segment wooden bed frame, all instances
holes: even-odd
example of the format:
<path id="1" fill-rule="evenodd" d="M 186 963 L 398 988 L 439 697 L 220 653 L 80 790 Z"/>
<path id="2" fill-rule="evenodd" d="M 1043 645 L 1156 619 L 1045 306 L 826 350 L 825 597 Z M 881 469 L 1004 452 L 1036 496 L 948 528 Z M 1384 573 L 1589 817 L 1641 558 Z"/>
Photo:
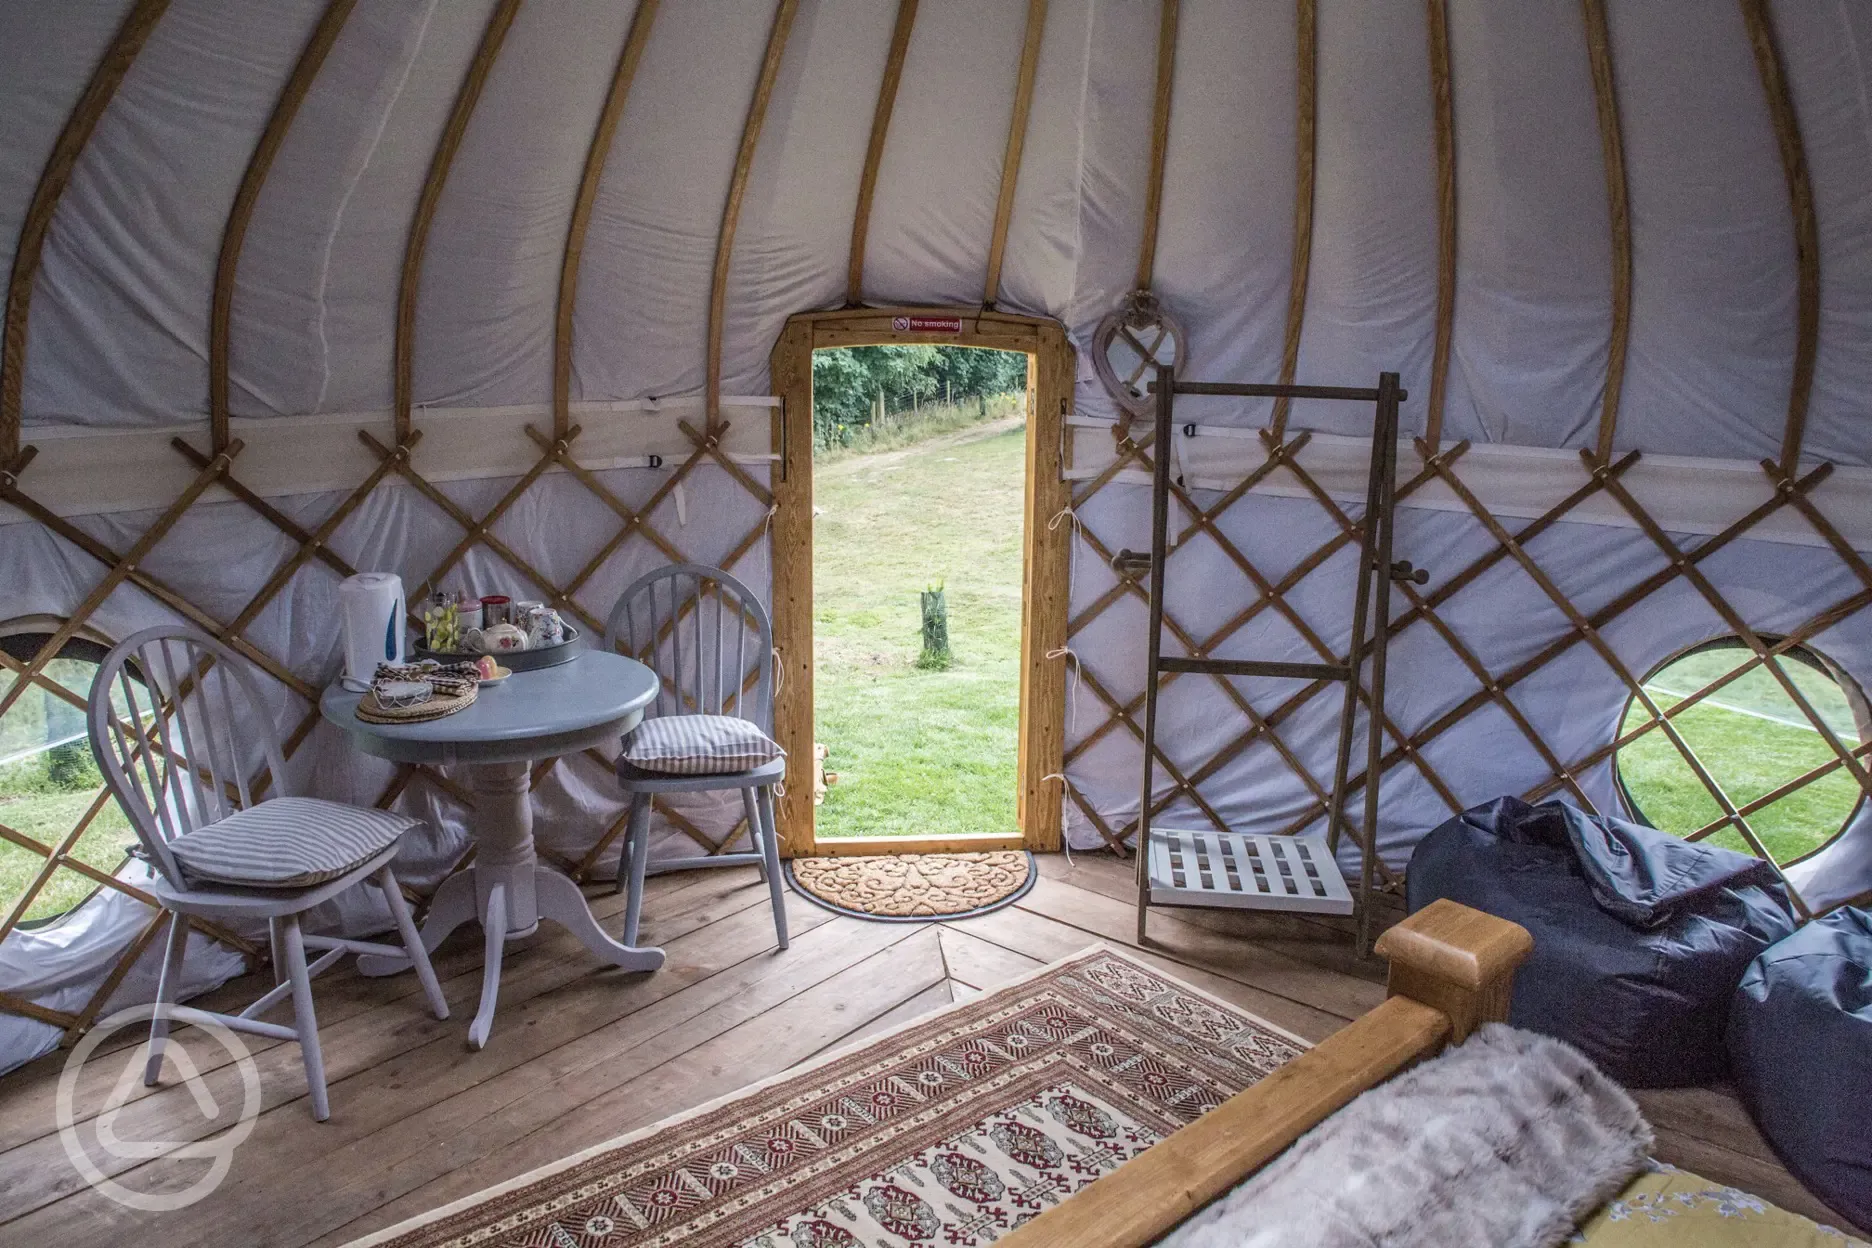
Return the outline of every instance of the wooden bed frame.
<path id="1" fill-rule="evenodd" d="M 1389 999 L 1309 1051 L 998 1241 L 1003 1248 L 1144 1248 L 1280 1154 L 1298 1138 L 1366 1090 L 1468 1036 L 1484 1022 L 1506 1020 L 1514 972 L 1532 950 L 1533 940 L 1524 927 L 1442 899 L 1384 932 L 1374 948 L 1389 960 Z"/>

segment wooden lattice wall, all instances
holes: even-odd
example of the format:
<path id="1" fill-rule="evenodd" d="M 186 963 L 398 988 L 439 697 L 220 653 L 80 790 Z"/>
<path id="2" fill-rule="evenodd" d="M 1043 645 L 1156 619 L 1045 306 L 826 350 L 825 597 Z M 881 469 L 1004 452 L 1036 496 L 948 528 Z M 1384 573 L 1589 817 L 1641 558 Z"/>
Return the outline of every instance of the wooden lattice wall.
<path id="1" fill-rule="evenodd" d="M 1761 463 L 1772 496 L 1698 542 L 1681 544 L 1651 515 L 1622 480 L 1641 456 L 1614 451 L 1631 316 L 1631 233 L 1619 116 L 1603 0 L 1582 0 L 1613 232 L 1611 333 L 1604 401 L 1594 449 L 1580 451 L 1579 485 L 1543 515 L 1510 530 L 1462 478 L 1468 443 L 1442 444 L 1441 427 L 1456 294 L 1455 156 L 1446 0 L 1426 0 L 1437 174 L 1438 287 L 1426 430 L 1397 490 L 1400 503 L 1431 484 L 1445 487 L 1490 536 L 1490 549 L 1457 569 L 1441 569 L 1428 590 L 1401 581 L 1393 638 L 1420 627 L 1434 632 L 1480 688 L 1434 718 L 1407 731 L 1387 715 L 1383 772 L 1410 768 L 1454 814 L 1493 793 L 1459 793 L 1427 760 L 1426 747 L 1482 711 L 1502 713 L 1549 774 L 1523 794 L 1532 801 L 1559 794 L 1589 810 L 1598 809 L 1579 778 L 1623 747 L 1654 733 L 1663 734 L 1721 812 L 1720 817 L 1687 834 L 1695 841 L 1731 829 L 1760 856 L 1774 861 L 1749 818 L 1795 791 L 1842 770 L 1872 797 L 1872 740 L 1848 746 L 1775 659 L 1872 606 L 1872 567 L 1813 500 L 1831 465 L 1801 466 L 1800 448 L 1818 338 L 1818 259 L 1812 194 L 1798 126 L 1767 8 L 1760 0 L 1741 0 L 1785 170 L 1795 226 L 1799 289 L 1796 358 L 1780 457 Z M 1288 431 L 1282 403 L 1261 435 L 1266 458 L 1226 492 L 1173 487 L 1185 521 L 1169 555 L 1172 561 L 1199 535 L 1221 552 L 1252 596 L 1217 629 L 1185 627 L 1167 610 L 1166 631 L 1190 656 L 1210 656 L 1264 616 L 1277 617 L 1305 642 L 1316 662 L 1345 662 L 1290 601 L 1336 554 L 1356 547 L 1360 525 L 1300 461 L 1310 433 Z M 1748 801 L 1734 801 L 1678 730 L 1682 716 L 1757 668 L 1769 674 L 1829 748 L 1829 760 Z M 1816 603 L 1799 626 L 1765 639 L 1704 569 L 1713 557 L 1784 511 L 1797 514 L 1859 587 L 1837 602 Z M 1715 681 L 1662 708 L 1604 634 L 1614 623 L 1670 586 L 1689 585 L 1749 656 Z M 1296 832 L 1324 817 L 1329 796 L 1316 766 L 1283 738 L 1283 731 L 1331 685 L 1313 681 L 1264 712 L 1229 678 L 1172 676 L 1166 682 L 1207 679 L 1240 716 L 1240 732 L 1201 764 L 1181 766 L 1159 745 L 1156 762 L 1167 783 L 1152 804 L 1153 818 L 1176 806 L 1225 829 L 1227 823 L 1203 792 L 1230 763 L 1264 742 L 1313 798 L 1283 831 Z M 1561 758 L 1511 696 L 1516 687 L 1582 645 L 1600 657 L 1644 714 L 1615 738 L 1575 758 Z M 1609 498 L 1655 548 L 1664 565 L 1656 570 L 1606 568 L 1605 602 L 1589 609 L 1575 604 L 1530 550 L 1535 540 L 1596 499 Z M 1450 604 L 1503 564 L 1524 572 L 1568 623 L 1568 630 L 1527 659 L 1497 671 L 1446 620 Z M 1279 381 L 1292 382 L 1304 320 L 1313 219 L 1317 46 L 1315 0 L 1298 0 L 1297 194 L 1290 301 Z M 1262 570 L 1225 532 L 1220 521 L 1260 487 L 1308 498 L 1327 517 L 1330 537 L 1279 574 Z M 1096 746 L 1116 733 L 1142 744 L 1143 689 L 1114 689 L 1082 664 L 1080 680 L 1105 715 L 1066 750 L 1068 800 L 1113 850 L 1129 849 L 1136 820 L 1114 825 L 1069 777 Z M 1152 433 L 1122 418 L 1088 458 L 1104 467 L 1072 492 L 1076 515 L 1107 489 L 1131 489 L 1140 515 L 1148 505 L 1134 471 L 1153 466 Z M 1114 565 L 1117 551 L 1084 520 L 1074 526 L 1085 556 L 1113 566 L 1112 584 L 1072 616 L 1068 634 L 1077 636 L 1122 601 L 1148 602 L 1147 572 Z M 1175 60 L 1160 46 L 1151 177 L 1161 180 Z M 1154 188 L 1138 266 L 1140 288 L 1149 283 L 1156 237 Z M 1177 2 L 1165 0 L 1161 40 L 1175 40 Z M 1792 889 L 1803 914 L 1811 907 Z"/>
<path id="2" fill-rule="evenodd" d="M 208 447 L 177 436 L 170 445 L 196 472 L 190 483 L 126 549 L 108 546 L 34 498 L 30 468 L 37 452 L 19 441 L 27 319 L 40 253 L 61 193 L 92 129 L 166 7 L 165 0 L 140 0 L 125 20 L 57 143 L 30 207 L 9 287 L 0 386 L 0 497 L 93 560 L 101 573 L 90 591 L 28 662 L 0 654 L 10 678 L 0 696 L 0 714 L 33 688 L 81 708 L 83 700 L 46 675 L 46 667 L 116 593 L 138 592 L 230 645 L 298 699 L 302 712 L 282 746 L 288 759 L 302 747 L 319 721 L 317 683 L 245 636 L 251 625 L 301 576 L 344 577 L 357 571 L 332 548 L 340 530 L 387 480 L 405 484 L 460 530 L 459 539 L 411 590 L 441 586 L 475 550 L 487 553 L 588 631 L 601 635 L 608 606 L 580 598 L 607 567 L 645 547 L 673 562 L 692 556 L 652 520 L 682 485 L 708 466 L 709 488 L 742 490 L 762 516 L 713 563 L 730 570 L 765 546 L 774 499 L 762 469 L 751 472 L 729 453 L 720 381 L 723 307 L 742 195 L 798 0 L 778 2 L 724 209 L 711 288 L 707 346 L 709 381 L 700 422 L 676 421 L 689 446 L 645 503 L 632 507 L 577 457 L 581 428 L 571 420 L 572 312 L 585 233 L 603 171 L 659 1 L 642 0 L 622 50 L 582 174 L 565 248 L 556 320 L 552 427 L 525 426 L 538 458 L 490 508 L 473 515 L 425 477 L 413 401 L 413 357 L 424 249 L 451 165 L 522 0 L 499 0 L 457 94 L 416 205 L 402 265 L 394 350 L 395 410 L 390 442 L 359 431 L 378 465 L 310 528 L 299 524 L 242 482 L 238 466 L 244 444 L 230 433 L 228 383 L 232 298 L 244 235 L 269 168 L 327 53 L 341 34 L 355 0 L 331 0 L 311 34 L 250 161 L 225 230 L 213 292 Z M 218 618 L 145 569 L 151 554 L 210 490 L 219 488 L 250 508 L 254 522 L 282 533 L 294 548 L 233 618 Z M 590 492 L 616 525 L 574 576 L 559 584 L 497 535 L 497 525 L 552 470 L 561 470 Z M 0 837 L 42 858 L 44 865 L 0 920 L 0 940 L 15 929 L 55 874 L 69 871 L 153 906 L 144 891 L 73 856 L 73 849 L 110 800 L 102 791 L 65 835 L 50 844 L 0 823 Z M 68 1040 L 84 1030 L 154 939 L 161 918 L 155 912 L 84 1007 L 69 1013 L 0 993 L 0 1008 L 63 1028 Z M 427 784 L 460 809 L 472 809 L 472 796 L 433 767 L 400 765 L 375 802 L 388 808 L 413 784 Z M 660 801 L 659 812 L 708 853 L 718 853 L 742 833 L 744 821 L 716 836 Z M 568 870 L 583 878 L 624 831 L 621 815 Z M 266 956 L 253 943 L 217 925 L 197 925 L 248 956 Z M 760 440 L 774 446 L 780 421 L 775 415 Z M 535 787 L 559 760 L 535 765 Z"/>

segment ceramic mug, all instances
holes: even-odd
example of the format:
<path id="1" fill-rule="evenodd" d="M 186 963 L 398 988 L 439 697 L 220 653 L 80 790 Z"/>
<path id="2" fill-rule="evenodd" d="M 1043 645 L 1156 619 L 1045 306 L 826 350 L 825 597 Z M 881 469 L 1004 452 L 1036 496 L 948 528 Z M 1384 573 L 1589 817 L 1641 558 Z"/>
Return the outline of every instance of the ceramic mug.
<path id="1" fill-rule="evenodd" d="M 557 611 L 551 607 L 539 606 L 534 608 L 525 622 L 529 647 L 533 648 L 562 644 L 565 639 L 563 622 Z"/>

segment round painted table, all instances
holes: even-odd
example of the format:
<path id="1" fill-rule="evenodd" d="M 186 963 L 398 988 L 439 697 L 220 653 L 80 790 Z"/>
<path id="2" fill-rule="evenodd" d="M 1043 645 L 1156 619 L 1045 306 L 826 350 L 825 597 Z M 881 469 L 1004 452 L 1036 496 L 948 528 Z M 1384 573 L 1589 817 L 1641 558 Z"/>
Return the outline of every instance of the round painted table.
<path id="1" fill-rule="evenodd" d="M 322 716 L 346 732 L 362 752 L 399 763 L 469 764 L 475 801 L 472 829 L 477 848 L 473 865 L 442 882 L 420 931 L 426 948 L 433 950 L 461 924 L 479 919 L 485 931 L 485 961 L 481 1004 L 468 1034 L 471 1046 L 482 1048 L 490 1032 L 497 1001 L 504 942 L 534 933 L 542 917 L 559 923 L 602 960 L 627 970 L 652 971 L 664 964 L 662 950 L 621 945 L 601 929 L 578 886 L 566 875 L 538 860 L 533 839 L 529 776 L 531 761 L 565 755 L 617 740 L 639 722 L 658 691 L 658 679 L 648 667 L 613 653 L 586 652 L 571 662 L 531 672 L 517 672 L 502 683 L 483 687 L 468 709 L 437 720 L 397 725 L 366 723 L 354 715 L 361 696 L 334 682 L 321 697 Z M 408 959 L 369 956 L 358 963 L 364 974 L 389 974 L 409 967 Z"/>

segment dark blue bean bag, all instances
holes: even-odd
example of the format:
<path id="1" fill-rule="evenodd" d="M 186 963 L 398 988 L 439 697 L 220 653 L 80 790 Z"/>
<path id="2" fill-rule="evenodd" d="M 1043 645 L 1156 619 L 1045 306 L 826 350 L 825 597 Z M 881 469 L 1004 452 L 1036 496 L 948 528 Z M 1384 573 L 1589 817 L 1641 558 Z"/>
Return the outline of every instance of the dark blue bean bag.
<path id="1" fill-rule="evenodd" d="M 1768 863 L 1701 843 L 1691 843 L 1624 820 L 1592 816 L 1558 801 L 1535 806 L 1507 796 L 1456 817 L 1432 831 L 1415 849 L 1406 878 L 1411 912 L 1444 897 L 1524 925 L 1534 936 L 1534 952 L 1516 976 L 1510 1022 L 1573 1043 L 1615 1079 L 1633 1088 L 1696 1085 L 1718 1080 L 1728 1067 L 1724 1028 L 1735 987 L 1753 958 L 1796 927 L 1784 886 Z"/>
<path id="2" fill-rule="evenodd" d="M 1742 978 L 1731 1007 L 1728 1034 L 1732 1071 L 1746 1105 L 1788 1170 L 1831 1207 L 1863 1228 L 1872 1229 L 1872 914 L 1846 907 L 1811 923 L 1757 957 Z"/>

